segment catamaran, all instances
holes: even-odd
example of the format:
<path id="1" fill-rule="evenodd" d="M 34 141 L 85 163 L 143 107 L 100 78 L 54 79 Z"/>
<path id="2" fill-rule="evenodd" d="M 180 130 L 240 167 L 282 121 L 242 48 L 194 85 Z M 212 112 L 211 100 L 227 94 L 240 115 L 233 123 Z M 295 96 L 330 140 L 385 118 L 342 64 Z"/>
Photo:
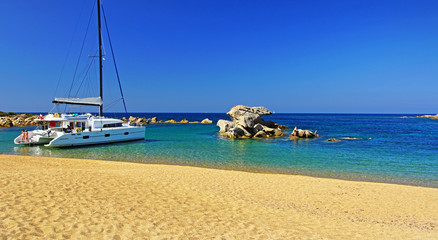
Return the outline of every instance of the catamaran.
<path id="1" fill-rule="evenodd" d="M 27 145 L 42 145 L 50 147 L 66 147 L 90 145 L 139 140 L 144 139 L 145 135 L 145 128 L 140 126 L 133 126 L 118 119 L 103 117 L 103 91 L 102 87 L 103 77 L 102 71 L 103 67 L 101 23 L 101 0 L 97 0 L 97 6 L 99 53 L 99 75 L 100 97 L 74 98 L 56 98 L 51 102 L 58 104 L 93 106 L 99 107 L 99 115 L 94 117 L 91 113 L 83 114 L 50 113 L 44 117 L 40 117 L 37 129 L 31 131 L 26 134 L 22 134 L 14 139 L 14 144 Z M 123 93 L 121 93 L 126 112 L 126 106 L 124 102 Z M 117 76 L 119 72 L 116 70 Z"/>

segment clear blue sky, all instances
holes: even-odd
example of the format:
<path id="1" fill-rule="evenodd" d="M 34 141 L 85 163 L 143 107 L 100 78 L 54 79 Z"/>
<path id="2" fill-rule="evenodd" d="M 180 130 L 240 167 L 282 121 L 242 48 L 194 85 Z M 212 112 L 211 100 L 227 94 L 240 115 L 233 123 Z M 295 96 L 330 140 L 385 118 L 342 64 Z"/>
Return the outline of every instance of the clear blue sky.
<path id="1" fill-rule="evenodd" d="M 103 0 L 124 91 L 129 111 L 144 112 L 225 112 L 237 104 L 256 106 L 263 105 L 276 112 L 369 113 L 438 113 L 438 1 L 368 1 L 227 1 L 125 1 Z M 49 111 L 64 62 L 68 58 L 56 96 L 64 97 L 70 85 L 86 26 L 94 1 L 41 1 L 1 1 L 0 6 L 0 111 Z M 118 97 L 118 87 L 112 70 L 111 59 L 108 55 L 105 64 L 105 100 Z M 95 20 L 91 26 L 88 40 L 96 45 Z M 107 111 L 122 111 L 122 105 L 118 104 Z M 84 55 L 93 55 L 91 43 Z M 104 48 L 109 55 L 109 46 L 107 42 Z"/>

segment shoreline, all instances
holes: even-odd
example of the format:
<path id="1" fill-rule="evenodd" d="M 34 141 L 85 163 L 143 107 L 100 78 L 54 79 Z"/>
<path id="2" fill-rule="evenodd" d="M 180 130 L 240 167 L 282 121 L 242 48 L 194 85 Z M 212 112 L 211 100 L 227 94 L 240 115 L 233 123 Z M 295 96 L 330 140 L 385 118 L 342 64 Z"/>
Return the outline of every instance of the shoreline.
<path id="1" fill-rule="evenodd" d="M 230 171 L 249 173 L 254 173 L 280 175 L 285 175 L 310 177 L 327 179 L 342 180 L 356 182 L 363 182 L 376 183 L 391 184 L 405 186 L 421 187 L 438 189 L 438 185 L 431 184 L 425 183 L 427 184 L 416 183 L 413 181 L 403 181 L 404 179 L 393 180 L 393 178 L 387 178 L 384 176 L 373 176 L 357 173 L 354 175 L 341 174 L 337 173 L 335 177 L 328 174 L 324 174 L 324 171 L 310 172 L 312 171 L 304 172 L 283 170 L 278 168 L 272 168 L 256 166 L 247 166 L 247 168 L 240 168 L 224 167 L 217 165 L 210 165 L 196 161 L 199 165 L 180 162 L 167 159 L 165 159 L 170 161 L 165 161 L 161 159 L 147 160 L 138 160 L 108 159 L 69 157 L 56 157 L 40 156 L 4 153 L 0 153 L 0 155 L 34 157 L 55 158 L 81 159 L 88 160 L 127 163 L 143 164 L 164 165 L 186 167 Z M 185 159 L 178 159 L 177 160 L 182 161 Z M 409 178 L 416 181 L 417 179 Z"/>
<path id="2" fill-rule="evenodd" d="M 341 180 L 357 182 L 361 182 L 378 183 L 399 185 L 404 186 L 423 187 L 427 188 L 438 189 L 438 183 L 437 185 L 425 183 L 424 184 L 418 183 L 414 183 L 414 181 L 403 181 L 404 179 L 393 180 L 393 178 L 387 178 L 384 176 L 371 176 L 359 173 L 355 173 L 354 175 L 341 174 L 337 173 L 335 177 L 328 174 L 324 174 L 324 171 L 311 172 L 289 171 L 278 168 L 254 166 L 247 166 L 247 168 L 239 168 L 225 167 L 218 165 L 210 165 L 196 161 L 199 165 L 186 163 L 188 164 L 183 163 L 184 159 L 176 159 L 182 162 L 169 160 L 168 162 L 161 159 L 149 160 L 138 160 L 108 159 L 69 157 L 56 157 L 27 155 L 6 153 L 0 153 L 0 154 L 14 156 L 38 157 L 51 158 L 60 158 L 77 159 L 101 161 L 127 163 L 144 164 L 163 165 L 187 167 L 191 167 L 207 169 L 230 171 L 249 173 L 254 173 L 280 175 L 300 176 L 327 179 Z M 417 179 L 409 178 L 413 180 L 419 180 Z"/>
<path id="3" fill-rule="evenodd" d="M 187 166 L 156 164 L 139 164 L 115 161 L 6 155 L 0 153 L 0 236 L 15 238 L 37 237 L 44 238 L 76 237 L 155 238 L 202 238 L 223 237 L 227 239 L 240 238 L 305 238 L 388 239 L 405 238 L 432 239 L 438 237 L 438 206 L 434 203 L 438 201 L 438 189 L 414 186 L 322 178 L 298 175 L 256 173 Z"/>

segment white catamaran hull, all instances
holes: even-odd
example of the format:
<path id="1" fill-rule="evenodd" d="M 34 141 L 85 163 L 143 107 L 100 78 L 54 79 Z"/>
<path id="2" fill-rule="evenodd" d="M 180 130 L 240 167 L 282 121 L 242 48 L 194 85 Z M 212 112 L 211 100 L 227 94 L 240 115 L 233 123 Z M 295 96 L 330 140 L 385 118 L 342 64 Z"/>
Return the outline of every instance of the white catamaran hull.
<path id="1" fill-rule="evenodd" d="M 51 134 L 46 131 L 39 130 L 35 130 L 30 132 L 29 131 L 28 139 L 24 140 L 21 135 L 17 136 L 14 140 L 14 143 L 20 145 L 42 145 L 47 144 L 56 137 L 57 133 L 51 133 Z"/>
<path id="2" fill-rule="evenodd" d="M 69 147 L 90 145 L 120 142 L 137 140 L 141 140 L 145 138 L 145 129 L 142 127 L 127 127 L 129 128 L 111 129 L 103 129 L 100 131 L 83 132 L 77 133 L 65 134 L 53 139 L 50 143 L 45 145 L 49 147 Z"/>

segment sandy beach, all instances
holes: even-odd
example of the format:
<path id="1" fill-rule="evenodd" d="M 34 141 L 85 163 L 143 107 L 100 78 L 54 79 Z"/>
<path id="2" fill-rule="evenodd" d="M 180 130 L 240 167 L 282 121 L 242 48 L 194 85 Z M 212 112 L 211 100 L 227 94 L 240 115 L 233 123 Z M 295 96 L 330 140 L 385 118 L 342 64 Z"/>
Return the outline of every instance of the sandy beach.
<path id="1" fill-rule="evenodd" d="M 252 173 L 181 166 L 160 165 L 92 160 L 0 155 L 0 239 L 49 239 L 172 239 L 438 239 L 438 189 L 391 184 L 350 181 L 291 175 Z"/>

